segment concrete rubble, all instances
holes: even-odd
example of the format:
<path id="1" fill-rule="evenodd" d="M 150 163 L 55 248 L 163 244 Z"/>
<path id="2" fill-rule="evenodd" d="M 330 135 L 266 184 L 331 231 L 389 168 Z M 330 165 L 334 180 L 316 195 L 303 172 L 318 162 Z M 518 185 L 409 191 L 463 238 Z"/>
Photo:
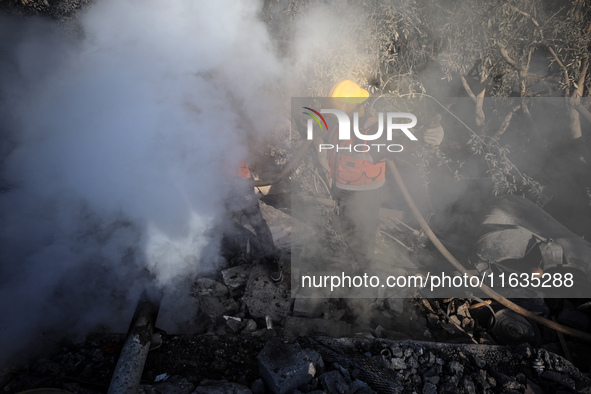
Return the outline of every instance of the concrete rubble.
<path id="1" fill-rule="evenodd" d="M 226 285 L 232 297 L 239 296 L 244 290 L 249 277 L 250 267 L 246 265 L 241 265 L 226 269 L 221 272 L 224 284 Z"/>
<path id="2" fill-rule="evenodd" d="M 257 189 L 270 198 L 258 203 L 282 258 L 284 277 L 282 284 L 272 284 L 261 259 L 257 236 L 245 217 L 237 218 L 238 234 L 220 252 L 226 264 L 207 277 L 185 278 L 191 287 L 186 314 L 190 317 L 172 334 L 152 327 L 141 336 L 146 362 L 138 377 L 140 394 L 395 393 L 591 393 L 591 344 L 538 325 L 481 294 L 461 294 L 453 298 L 434 298 L 434 294 L 413 289 L 403 293 L 377 292 L 373 298 L 352 298 L 353 289 L 340 289 L 343 298 L 293 298 L 291 279 L 305 275 L 307 267 L 289 267 L 289 255 L 310 242 L 307 264 L 315 268 L 330 264 L 319 251 L 334 259 L 327 273 L 337 266 L 351 268 L 351 249 L 347 253 L 337 212 L 345 207 L 327 178 L 328 160 L 322 154 L 307 162 L 296 162 L 292 142 L 299 142 L 295 117 L 259 140 L 243 141 L 250 149 L 262 142 L 271 146 L 251 151 L 252 169 L 268 181 L 283 168 L 293 173 Z M 473 114 L 457 102 L 438 100 L 414 111 L 420 119 L 434 111 L 444 123 L 417 124 L 420 134 L 441 130 L 437 150 L 419 149 L 415 154 L 421 163 L 401 157 L 400 163 L 421 171 L 408 171 L 411 193 L 422 211 L 436 213 L 429 225 L 445 222 L 442 242 L 483 274 L 493 269 L 528 272 L 573 269 L 587 277 L 571 288 L 573 299 L 535 296 L 514 302 L 545 318 L 586 333 L 591 331 L 591 301 L 577 298 L 591 283 L 591 244 L 589 240 L 589 152 L 583 140 L 588 139 L 589 101 L 567 106 L 568 114 L 553 108 L 547 127 L 539 127 L 550 106 L 536 104 L 529 110 L 524 100 L 504 121 L 515 120 L 502 132 L 492 129 L 500 112 L 487 105 L 473 128 Z M 501 49 L 487 33 L 468 44 L 469 50 L 481 49 L 482 60 L 468 55 L 458 59 L 453 38 L 462 33 L 449 23 L 429 23 L 428 17 L 452 15 L 456 2 L 441 2 L 431 9 L 428 2 L 405 2 L 406 7 L 391 6 L 390 2 L 352 1 L 356 11 L 370 12 L 356 25 L 372 27 L 368 32 L 353 29 L 372 46 L 371 55 L 378 63 L 368 63 L 372 96 L 419 91 L 429 95 L 463 86 L 469 97 L 478 86 L 483 96 L 510 96 L 517 77 L 532 95 L 557 95 L 561 90 L 571 91 L 569 76 L 583 79 L 572 92 L 588 97 L 588 33 L 575 32 L 589 16 L 588 0 L 567 2 L 563 9 L 560 1 L 520 2 L 522 7 L 472 7 L 476 15 L 489 15 L 485 32 L 511 31 L 511 22 L 493 14 L 500 9 L 506 18 L 518 17 L 535 37 L 505 37 L 516 60 L 492 66 L 488 60 Z M 124 334 L 105 333 L 102 327 L 83 338 L 67 338 L 51 347 L 45 338 L 27 361 L 0 371 L 0 393 L 52 392 L 90 394 L 106 392 L 127 338 Z M 52 33 L 51 20 L 60 22 L 59 33 L 48 42 L 68 37 L 64 45 L 97 41 L 87 19 L 76 16 L 92 0 L 14 0 L 0 2 L 7 33 L 17 44 L 37 29 L 21 31 L 20 22 L 33 15 L 36 24 Z M 389 248 L 376 248 L 376 257 L 400 256 L 400 274 L 419 271 L 415 262 L 425 257 L 425 266 L 446 264 L 441 257 L 432 255 L 423 230 L 403 211 L 380 207 L 376 243 Z M 330 11 L 331 2 L 269 0 L 260 3 L 255 16 L 264 22 L 266 45 L 280 49 L 277 60 L 282 63 L 299 43 L 290 37 L 306 14 L 317 2 Z M 8 111 L 2 158 L 12 171 L 17 163 L 10 155 L 27 151 L 9 131 L 21 116 Z M 304 63 L 285 75 L 303 76 L 315 90 L 334 78 L 321 63 L 308 71 Z M 12 65 L 12 43 L 5 52 L 8 76 L 26 77 L 28 68 L 20 69 L 36 48 L 16 47 L 17 61 Z M 227 71 L 195 69 L 198 82 L 214 82 L 224 89 Z M 526 80 L 519 49 L 534 49 L 543 46 Z M 406 210 L 389 173 L 385 188 L 391 195 L 387 205 Z M 566 117 L 570 118 L 570 136 L 580 137 L 568 142 L 552 129 Z M 292 217 L 286 201 L 320 206 Z M 57 308 L 48 308 L 49 318 L 73 326 L 89 322 L 72 322 Z M 490 190 L 501 195 L 478 208 L 482 220 L 475 223 L 469 206 L 481 206 Z M 34 64 L 44 88 L 44 75 L 52 76 L 51 64 Z M 572 223 L 565 227 L 544 210 L 563 212 Z M 119 305 L 103 303 L 96 310 L 115 315 Z M 540 62 L 556 44 L 558 55 L 546 66 Z M 566 82 L 555 76 L 554 60 L 567 72 Z M 369 101 L 364 104 L 368 114 L 383 110 Z M 58 255 L 64 244 L 58 241 L 46 255 Z M 454 175 L 442 176 L 428 152 L 437 156 L 438 167 Z M 223 93 L 231 100 L 242 106 L 242 97 Z M 0 193 L 12 189 L 1 179 Z M 204 35 L 212 49 L 220 43 Z M 62 55 L 46 47 L 50 59 Z M 390 33 L 391 28 L 404 33 L 404 39 Z M 239 68 L 241 51 L 232 56 Z M 539 26 L 534 17 L 552 21 Z M 234 112 L 241 119 L 248 106 Z M 541 146 L 553 155 L 538 155 Z M 319 217 L 319 222 L 309 221 L 307 215 Z M 31 312 L 23 309 L 22 316 L 33 317 Z M 464 228 L 456 234 L 451 224 Z M 474 237 L 464 245 L 458 239 Z M 465 80 L 458 70 L 469 71 Z M 5 318 L 2 329 L 13 323 Z M 149 38 L 159 38 L 159 28 Z M 539 200 L 537 204 L 519 195 Z M 185 103 L 192 113 L 194 104 Z"/>
<path id="3" fill-rule="evenodd" d="M 324 366 L 321 356 L 315 351 L 307 349 L 303 349 L 297 344 L 286 344 L 274 341 L 269 341 L 257 357 L 260 373 L 268 388 L 274 393 L 283 394 L 292 392 L 299 387 L 309 384 L 317 374 Z"/>
<path id="4" fill-rule="evenodd" d="M 591 379 L 557 354 L 563 350 L 554 333 L 541 331 L 535 340 L 544 343 L 545 348 L 524 342 L 533 338 L 523 335 L 511 338 L 516 343 L 502 343 L 507 338 L 488 326 L 493 312 L 500 316 L 508 315 L 494 301 L 457 298 L 441 299 L 416 298 L 412 299 L 389 298 L 377 299 L 291 298 L 289 270 L 286 266 L 284 282 L 278 285 L 269 282 L 267 269 L 259 262 L 238 260 L 239 264 L 225 268 L 217 276 L 197 278 L 191 292 L 198 318 L 183 335 L 170 335 L 160 331 L 162 345 L 150 352 L 143 373 L 139 392 L 146 394 L 237 393 L 270 393 L 471 393 L 475 392 L 532 393 L 570 392 L 591 393 Z M 124 336 L 112 334 L 93 334 L 84 341 L 66 344 L 53 356 L 44 356 L 22 370 L 5 372 L 0 380 L 4 392 L 16 392 L 39 387 L 57 387 L 75 393 L 103 393 L 108 386 Z M 558 319 L 586 329 L 590 326 L 587 311 L 565 300 Z M 275 221 L 271 226 L 275 239 L 289 243 L 290 229 L 284 222 L 289 216 L 267 205 L 264 214 Z M 589 346 L 567 340 L 571 358 L 579 362 L 591 353 Z M 543 313 L 549 310 L 545 304 L 538 309 Z"/>
<path id="5" fill-rule="evenodd" d="M 255 318 L 263 318 L 269 315 L 274 322 L 279 322 L 289 314 L 293 303 L 287 278 L 281 284 L 275 284 L 270 281 L 266 267 L 260 265 L 256 265 L 252 267 L 245 291 L 242 299 L 251 316 Z"/>
<path id="6" fill-rule="evenodd" d="M 447 344 L 438 342 L 394 341 L 384 339 L 334 338 L 309 336 L 296 340 L 286 337 L 275 337 L 274 341 L 244 334 L 239 338 L 228 334 L 223 337 L 212 335 L 190 336 L 165 336 L 162 347 L 151 352 L 139 392 L 154 394 L 175 393 L 316 393 L 432 392 L 465 393 L 482 392 L 591 393 L 591 380 L 566 360 L 550 352 L 524 344 L 516 347 L 509 347 L 485 345 Z M 80 382 L 108 383 L 112 369 L 116 361 L 116 353 L 109 354 L 109 344 L 113 338 L 97 336 L 71 351 L 66 358 L 61 355 L 34 363 L 28 371 L 29 377 L 21 374 L 20 384 L 17 376 L 5 387 L 4 392 L 17 392 L 31 382 L 30 376 L 38 376 L 37 385 L 50 382 L 55 386 L 78 393 L 102 392 Z M 156 379 L 167 371 L 176 371 L 174 375 L 156 383 Z"/>

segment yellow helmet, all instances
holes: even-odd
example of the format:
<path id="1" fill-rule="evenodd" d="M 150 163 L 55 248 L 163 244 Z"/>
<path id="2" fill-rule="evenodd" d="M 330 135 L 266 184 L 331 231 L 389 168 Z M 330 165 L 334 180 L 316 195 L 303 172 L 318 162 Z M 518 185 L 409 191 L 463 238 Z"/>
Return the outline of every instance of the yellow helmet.
<path id="1" fill-rule="evenodd" d="M 356 83 L 350 80 L 343 80 L 332 87 L 329 96 L 333 98 L 333 102 L 337 108 L 338 107 L 345 112 L 350 112 L 359 104 L 363 103 L 369 97 L 369 93 L 367 90 L 363 89 Z"/>

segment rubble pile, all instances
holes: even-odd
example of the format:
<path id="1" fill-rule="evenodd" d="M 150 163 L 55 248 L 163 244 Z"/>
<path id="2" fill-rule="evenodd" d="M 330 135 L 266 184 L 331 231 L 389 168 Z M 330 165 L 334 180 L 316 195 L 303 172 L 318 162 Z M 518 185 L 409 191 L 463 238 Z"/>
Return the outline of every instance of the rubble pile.
<path id="1" fill-rule="evenodd" d="M 153 394 L 228 393 L 470 393 L 478 392 L 526 393 L 591 393 L 591 379 L 563 358 L 545 350 L 525 344 L 513 347 L 486 345 L 454 344 L 408 340 L 394 341 L 385 339 L 341 338 L 314 336 L 297 339 L 282 337 L 267 338 L 232 335 L 220 336 L 209 334 L 197 336 L 165 336 L 161 346 L 151 351 L 142 378 L 140 392 Z M 58 387 L 73 393 L 100 393 L 106 391 L 116 360 L 117 343 L 123 340 L 123 336 L 93 334 L 84 343 L 70 344 L 62 349 L 62 353 L 50 359 L 39 359 L 26 369 L 12 372 L 11 381 L 3 387 L 3 392 L 17 392 L 34 387 Z"/>
<path id="2" fill-rule="evenodd" d="M 298 393 L 370 393 L 503 392 L 508 393 L 591 392 L 591 381 L 569 362 L 549 351 L 523 344 L 510 347 L 494 345 L 497 341 L 480 322 L 479 311 L 489 309 L 478 301 L 465 299 L 385 299 L 379 300 L 291 299 L 288 280 L 278 285 L 271 284 L 263 267 L 241 265 L 222 270 L 217 279 L 199 278 L 195 282 L 192 294 L 200 314 L 196 324 L 188 328 L 190 335 L 168 335 L 162 332 L 157 333 L 161 338 L 150 352 L 142 377 L 140 393 Z M 107 390 L 124 339 L 123 335 L 93 334 L 84 341 L 70 341 L 52 357 L 45 356 L 24 369 L 11 371 L 3 376 L 3 392 L 16 392 L 38 387 L 59 387 L 73 393 L 99 393 Z M 351 310 L 364 310 L 362 314 L 352 315 Z"/>
<path id="3" fill-rule="evenodd" d="M 229 261 L 228 265 L 211 277 L 199 277 L 194 280 L 191 295 L 199 316 L 184 328 L 183 335 L 171 335 L 157 329 L 143 372 L 140 389 L 142 393 L 378 393 L 495 392 L 512 393 L 591 392 L 591 380 L 568 361 L 555 353 L 566 354 L 555 332 L 547 330 L 532 331 L 536 326 L 491 301 L 474 298 L 429 299 L 417 297 L 409 299 L 393 298 L 358 299 L 292 298 L 289 269 L 285 269 L 285 280 L 279 284 L 272 283 L 264 266 L 248 255 L 248 247 L 244 247 Z M 61 346 L 53 356 L 46 354 L 26 367 L 5 371 L 0 380 L 1 392 L 17 392 L 40 387 L 58 387 L 73 393 L 98 393 L 107 391 L 125 336 L 112 334 L 93 334 L 84 339 L 72 340 Z M 586 311 L 563 300 L 546 305 L 545 300 L 529 300 L 528 308 L 545 315 L 551 312 L 561 320 L 587 330 L 589 321 Z M 289 253 L 291 228 L 286 224 L 287 214 L 261 203 L 275 238 L 285 257 Z M 589 348 L 584 344 L 565 341 L 568 357 L 579 366 L 589 366 Z"/>
<path id="4" fill-rule="evenodd" d="M 548 136 L 552 123 L 541 134 L 532 115 L 552 110 L 557 121 L 589 114 L 587 102 L 560 116 L 557 108 L 531 103 L 531 114 L 524 100 L 502 121 L 504 129 L 494 130 L 497 111 L 485 123 L 482 98 L 491 94 L 490 87 L 480 93 L 474 131 L 461 102 L 435 101 L 434 96 L 421 94 L 421 105 L 407 102 L 410 113 L 396 112 L 393 116 L 412 115 L 421 146 L 407 149 L 412 156 L 386 160 L 369 153 L 369 145 L 337 142 L 336 151 L 349 149 L 350 155 L 324 155 L 322 148 L 304 164 L 299 163 L 315 142 L 312 119 L 292 119 L 283 125 L 281 146 L 267 148 L 268 153 L 251 152 L 253 170 L 241 163 L 257 193 L 266 194 L 259 203 L 265 237 L 243 208 L 227 214 L 246 216 L 226 225 L 219 253 L 226 264 L 213 273 L 185 279 L 192 287 L 185 311 L 188 317 L 174 334 L 154 328 L 161 299 L 149 323 L 139 319 L 136 334 L 146 356 L 138 364 L 139 394 L 239 393 L 325 393 L 334 394 L 405 393 L 591 393 L 591 347 L 572 332 L 591 333 L 591 302 L 581 298 L 591 282 L 591 244 L 582 235 L 589 231 L 588 224 L 576 216 L 589 211 L 589 182 L 571 187 L 566 180 L 580 182 L 578 172 L 588 174 L 587 152 L 572 154 L 571 143 L 584 137 L 580 122 L 571 122 L 570 137 L 578 136 L 567 144 Z M 96 333 L 63 341 L 57 348 L 38 348 L 26 365 L 0 370 L 0 393 L 102 393 L 108 390 L 127 339 L 124 334 Z M 411 58 L 399 62 L 426 74 L 379 65 L 368 91 L 349 80 L 338 83 L 356 87 L 356 92 L 342 96 L 333 89 L 331 101 L 349 100 L 356 110 L 329 111 L 338 118 L 338 135 L 312 115 L 322 130 L 341 140 L 341 113 L 352 114 L 356 138 L 360 140 L 359 121 L 379 117 L 379 135 L 365 133 L 368 141 L 382 136 L 384 113 L 380 103 L 366 98 L 399 94 L 403 74 L 410 77 L 409 91 L 433 92 L 424 67 Z M 525 275 L 506 296 L 512 308 L 521 307 L 547 321 L 568 326 L 561 333 L 537 324 L 492 300 L 455 285 L 459 293 L 433 291 L 434 273 L 442 267 L 459 272 L 468 267 L 483 280 L 496 273 Z M 325 271 L 357 273 L 403 277 L 409 273 L 432 284 L 430 293 L 424 285 L 371 286 L 371 298 L 343 285 L 331 298 L 313 297 L 327 284 L 304 286 L 302 277 L 318 270 L 320 278 L 328 278 Z M 86 24 L 74 15 L 92 0 L 14 0 L 0 3 L 0 11 L 23 18 L 42 15 L 60 21 L 61 27 L 83 37 Z M 307 5 L 278 1 L 262 4 L 260 19 L 268 19 L 269 37 L 287 55 L 298 41 L 286 37 L 298 29 L 284 18 L 294 19 Z M 449 52 L 453 45 L 419 43 L 442 33 L 433 24 L 417 37 L 405 37 L 409 48 L 423 48 L 420 62 Z M 382 19 L 419 21 L 432 13 L 429 7 L 396 7 L 384 14 L 377 1 L 371 15 L 397 15 L 393 9 L 413 8 L 421 11 Z M 518 119 L 524 113 L 543 145 L 520 136 L 511 150 L 512 133 L 524 125 L 517 121 L 508 129 L 511 118 Z M 543 146 L 559 153 L 561 144 L 569 148 L 548 162 L 528 157 Z M 393 33 L 404 26 L 395 23 L 386 35 L 380 27 L 375 31 L 387 38 L 387 53 L 375 57 L 392 60 Z M 500 49 L 507 67 L 526 86 L 525 74 Z M 224 87 L 215 69 L 194 73 L 203 83 L 212 79 Z M 556 292 L 531 284 L 538 274 L 552 279 Z M 512 82 L 500 70 L 494 90 L 501 95 Z M 337 75 L 310 76 L 306 84 L 322 86 Z M 565 43 L 572 32 L 555 30 L 549 42 Z M 277 272 L 277 259 L 282 267 L 283 282 L 273 283 L 268 274 Z M 438 70 L 448 76 L 445 91 L 459 81 L 444 67 Z M 577 62 L 567 56 L 562 63 L 546 42 L 555 60 L 566 69 Z M 441 252 L 447 247 L 463 264 L 434 252 L 433 245 Z M 572 222 L 568 228 L 549 214 L 552 210 Z M 356 181 L 342 175 L 356 167 L 361 175 Z M 459 69 L 484 72 L 486 68 L 463 63 Z M 476 97 L 463 75 L 461 83 L 469 97 Z M 535 23 L 541 35 L 543 29 L 530 14 L 512 7 Z M 580 73 L 585 81 L 587 66 L 579 65 L 572 75 Z M 354 12 L 369 12 L 370 6 L 361 2 Z M 243 104 L 240 96 L 227 95 L 232 104 Z M 388 139 L 392 139 L 392 117 L 388 111 Z M 186 103 L 190 112 L 201 113 L 201 107 Z M 353 242 L 375 231 L 369 242 Z M 397 128 L 409 136 L 410 123 Z M 488 30 L 498 27 L 493 13 Z M 299 263 L 290 268 L 291 251 Z M 249 149 L 257 144 L 247 132 Z M 372 192 L 386 188 L 387 198 Z M 357 208 L 375 205 L 375 213 Z M 561 14 L 581 14 L 576 7 Z M 536 180 L 525 173 L 535 167 Z M 570 94 L 568 84 L 557 88 Z M 247 196 L 257 209 L 254 194 Z M 189 249 L 190 261 L 198 251 Z M 438 104 L 425 104 L 427 96 Z M 560 173 L 570 170 L 572 179 Z M 581 195 L 573 200 L 572 189 Z"/>

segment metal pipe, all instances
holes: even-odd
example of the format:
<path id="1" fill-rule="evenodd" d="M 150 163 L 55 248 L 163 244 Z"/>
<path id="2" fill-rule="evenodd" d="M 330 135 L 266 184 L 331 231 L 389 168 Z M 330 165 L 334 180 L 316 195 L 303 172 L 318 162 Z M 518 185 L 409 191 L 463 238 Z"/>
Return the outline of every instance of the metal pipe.
<path id="1" fill-rule="evenodd" d="M 387 160 L 387 165 L 394 177 L 396 184 L 400 189 L 406 202 L 425 233 L 436 248 L 446 259 L 455 268 L 463 274 L 468 275 L 469 279 L 473 275 L 465 269 L 463 265 L 448 251 L 431 229 L 416 206 L 395 164 L 392 160 Z M 486 285 L 481 286 L 482 291 L 499 303 L 511 310 L 527 318 L 553 330 L 591 343 L 591 334 L 565 326 L 542 317 L 524 308 L 517 305 L 501 295 Z"/>
<path id="2" fill-rule="evenodd" d="M 127 336 L 112 377 L 108 391 L 108 394 L 124 394 L 137 393 L 145 364 L 150 347 L 162 295 L 160 293 L 149 295 L 147 290 L 142 293 L 138 303 L 128 331 Z"/>

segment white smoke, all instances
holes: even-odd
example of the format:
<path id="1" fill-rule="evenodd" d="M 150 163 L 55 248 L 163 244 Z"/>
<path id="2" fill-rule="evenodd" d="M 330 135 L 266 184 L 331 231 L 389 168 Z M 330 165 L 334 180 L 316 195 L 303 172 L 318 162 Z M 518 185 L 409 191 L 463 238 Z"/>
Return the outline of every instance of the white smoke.
<path id="1" fill-rule="evenodd" d="M 365 86 L 375 72 L 375 53 L 368 49 L 376 46 L 375 32 L 367 26 L 368 22 L 367 14 L 360 8 L 352 4 L 343 5 L 340 1 L 326 4 L 317 5 L 301 13 L 293 22 L 293 34 L 289 55 L 293 61 L 290 70 L 293 74 L 290 79 L 292 83 L 299 80 L 306 81 L 298 86 L 291 87 L 301 96 L 315 96 L 326 97 L 333 85 L 344 79 L 351 79 Z"/>
<path id="2" fill-rule="evenodd" d="M 3 224 L 0 235 L 0 316 L 0 346 L 6 356 L 26 343 L 39 330 L 66 324 L 76 327 L 103 322 L 109 314 L 127 322 L 129 315 L 120 314 L 110 300 L 128 299 L 129 306 L 148 278 L 165 287 L 205 269 L 216 256 L 203 256 L 204 247 L 220 236 L 209 232 L 216 217 L 222 213 L 228 167 L 236 167 L 240 158 L 248 158 L 247 133 L 266 133 L 272 124 L 273 107 L 263 93 L 268 82 L 278 76 L 279 66 L 271 51 L 265 27 L 258 19 L 258 3 L 235 0 L 197 1 L 101 0 L 79 15 L 81 38 L 49 23 L 29 20 L 17 23 L 21 33 L 12 45 L 3 48 L 4 59 L 0 65 L 2 88 L 4 146 L 10 141 L 11 152 L 3 161 L 2 176 L 11 189 L 0 195 L 0 218 Z"/>

